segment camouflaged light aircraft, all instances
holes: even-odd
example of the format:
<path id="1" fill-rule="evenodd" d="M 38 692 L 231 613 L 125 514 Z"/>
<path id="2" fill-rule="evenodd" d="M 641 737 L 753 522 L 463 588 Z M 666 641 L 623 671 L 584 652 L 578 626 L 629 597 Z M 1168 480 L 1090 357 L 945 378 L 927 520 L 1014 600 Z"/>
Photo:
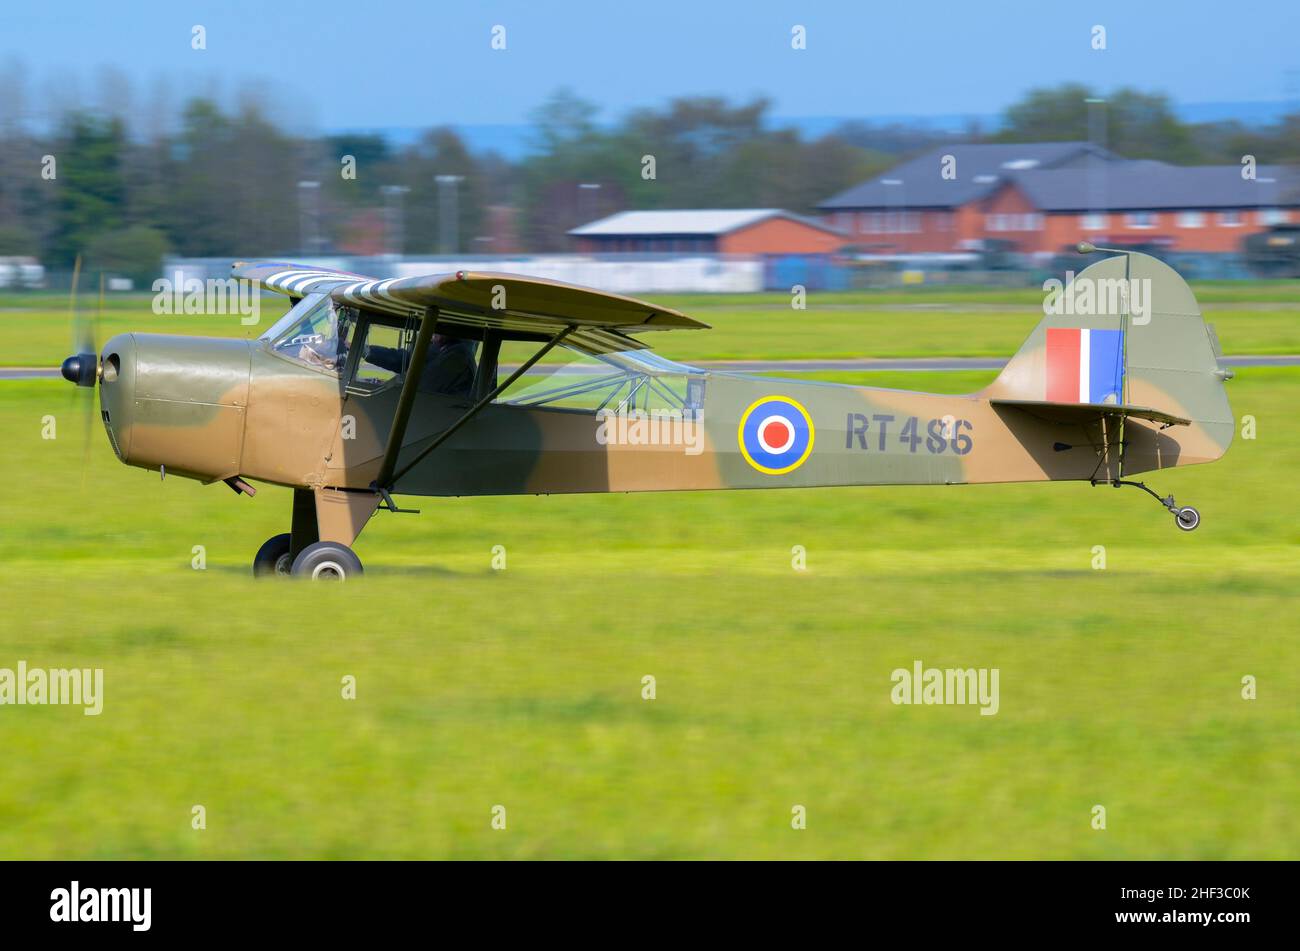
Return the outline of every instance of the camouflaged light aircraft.
<path id="1" fill-rule="evenodd" d="M 63 363 L 63 376 L 83 386 L 99 385 L 101 413 L 113 450 L 124 463 L 255 493 L 249 479 L 293 488 L 291 530 L 267 540 L 253 561 L 256 574 L 346 579 L 363 570 L 350 546 L 378 508 L 400 512 L 393 495 L 442 496 L 1066 480 L 1143 488 L 1173 513 L 1179 529 L 1193 530 L 1200 515 L 1126 475 L 1216 460 L 1227 450 L 1234 427 L 1216 340 L 1186 283 L 1169 267 L 1148 255 L 1122 253 L 1091 265 L 1063 289 L 1120 287 L 1121 305 L 1104 314 L 1048 313 L 990 387 L 965 397 L 761 377 L 676 364 L 653 354 L 638 336 L 647 331 L 707 329 L 682 313 L 635 299 L 542 280 L 476 272 L 386 280 L 282 263 L 235 264 L 234 276 L 290 297 L 290 311 L 256 340 L 124 333 Z M 1128 282 L 1147 282 L 1144 314 L 1128 313 Z"/>

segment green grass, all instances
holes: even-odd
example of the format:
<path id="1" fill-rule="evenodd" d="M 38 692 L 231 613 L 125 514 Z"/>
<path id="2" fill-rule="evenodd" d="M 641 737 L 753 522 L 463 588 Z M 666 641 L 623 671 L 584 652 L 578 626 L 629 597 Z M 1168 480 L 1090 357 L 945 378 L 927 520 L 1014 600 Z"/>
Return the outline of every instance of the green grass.
<path id="1" fill-rule="evenodd" d="M 140 332 L 250 338 L 258 336 L 273 324 L 287 309 L 287 298 L 267 296 L 262 300 L 259 324 L 245 326 L 238 315 L 157 315 L 152 312 L 149 296 L 133 294 L 109 298 L 101 315 L 92 295 L 83 295 L 80 306 L 83 321 L 95 325 L 95 335 L 101 345 L 117 333 Z M 67 297 L 58 295 L 40 294 L 0 298 L 0 319 L 4 327 L 3 341 L 0 345 L 0 366 L 56 366 L 73 351 L 74 343 L 73 323 L 70 318 Z"/>
<path id="2" fill-rule="evenodd" d="M 926 305 L 945 304 L 949 305 L 976 304 L 987 307 L 1011 305 L 1039 307 L 1043 298 L 1041 287 L 1030 282 L 1030 286 L 993 287 L 974 285 L 932 283 L 896 288 L 837 292 L 825 295 L 813 291 L 813 297 L 832 296 L 848 305 L 859 306 Z M 1282 280 L 1259 280 L 1255 281 L 1191 281 L 1190 285 L 1201 303 L 1220 303 L 1238 301 L 1300 303 L 1300 281 Z M 788 306 L 789 294 L 764 293 L 719 295 L 711 294 L 684 294 L 672 296 L 684 309 L 705 306 L 722 298 L 743 306 L 774 304 Z"/>
<path id="3" fill-rule="evenodd" d="M 727 359 L 822 359 L 955 356 L 1010 358 L 1041 319 L 1041 291 L 1019 289 L 987 290 L 920 289 L 911 291 L 812 293 L 804 310 L 792 310 L 788 294 L 655 296 L 656 302 L 683 310 L 712 326 L 712 330 L 646 334 L 644 339 L 667 357 L 687 362 Z M 1207 319 L 1215 324 L 1223 347 L 1228 354 L 1300 354 L 1300 293 L 1293 282 L 1198 286 Z M 0 366 L 56 366 L 71 351 L 72 339 L 65 298 L 47 294 L 0 297 L 0 315 L 5 331 L 0 349 Z M 112 297 L 99 322 L 99 340 L 126 331 L 257 337 L 285 311 L 282 297 L 264 296 L 260 323 L 244 327 L 237 316 L 153 315 L 147 295 Z M 94 312 L 94 299 L 88 295 L 82 300 L 83 311 Z"/>
<path id="4" fill-rule="evenodd" d="M 688 311 L 713 327 L 708 331 L 687 331 L 644 338 L 666 356 L 680 361 L 730 359 L 834 359 L 908 357 L 1012 357 L 1042 318 L 1041 309 L 1026 308 L 1016 311 L 975 311 L 961 307 L 907 311 L 853 308 L 810 301 L 808 311 L 791 311 L 788 306 L 756 309 L 717 304 L 712 308 Z M 1226 354 L 1300 354 L 1300 310 L 1221 310 L 1206 308 L 1206 319 L 1214 325 Z"/>
<path id="5" fill-rule="evenodd" d="M 72 388 L 54 380 L 0 384 L 4 493 L 0 498 L 0 665 L 103 666 L 106 698 L 99 718 L 65 707 L 0 707 L 0 857 L 375 857 L 1300 858 L 1299 652 L 1295 636 L 1300 500 L 1291 489 L 1300 466 L 1300 371 L 1246 369 L 1229 385 L 1236 413 L 1257 416 L 1259 438 L 1237 441 L 1221 463 L 1152 476 L 1155 486 L 1201 508 L 1204 524 L 1189 536 L 1143 494 L 1075 484 L 417 500 L 422 516 L 378 514 L 356 546 L 369 574 L 343 587 L 252 581 L 247 570 L 256 546 L 287 525 L 288 491 L 266 487 L 253 499 L 116 464 L 97 425 L 85 470 Z M 929 665 L 1000 668 L 1001 712 L 982 718 L 974 707 L 893 706 L 889 673 L 918 659 Z M 988 374 L 852 374 L 853 381 L 952 391 L 976 389 Z M 1241 700 L 1239 680 L 1259 677 L 1259 699 Z M 1107 831 L 1089 828 L 1094 803 L 1108 808 Z M 41 417 L 56 415 L 60 438 L 41 440 Z M 790 829 L 792 805 L 808 808 L 807 830 Z M 507 806 L 508 829 L 490 829 L 493 805 Z M 192 805 L 206 806 L 208 829 L 190 829 Z M 641 700 L 641 677 L 657 677 L 657 700 Z M 207 570 L 191 569 L 192 545 L 206 545 Z M 808 571 L 791 570 L 793 545 L 806 547 Z M 357 677 L 358 699 L 340 699 L 343 676 Z M 506 546 L 507 570 L 491 570 L 492 546 Z M 1107 570 L 1091 570 L 1094 545 L 1106 546 Z"/>

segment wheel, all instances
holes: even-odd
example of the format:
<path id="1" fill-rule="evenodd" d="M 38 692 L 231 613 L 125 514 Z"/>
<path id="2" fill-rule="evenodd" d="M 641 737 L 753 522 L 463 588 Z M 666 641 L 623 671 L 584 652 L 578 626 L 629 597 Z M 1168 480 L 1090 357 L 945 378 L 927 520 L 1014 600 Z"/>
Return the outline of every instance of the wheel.
<path id="1" fill-rule="evenodd" d="M 1200 520 L 1199 512 L 1193 507 L 1187 506 L 1179 509 L 1176 513 L 1176 524 L 1181 530 L 1188 531 L 1192 531 L 1198 527 Z"/>
<path id="2" fill-rule="evenodd" d="M 309 545 L 300 552 L 292 564 L 291 573 L 294 577 L 308 578 L 314 580 L 336 580 L 341 581 L 361 576 L 363 572 L 361 562 L 348 546 L 332 542 L 321 541 Z"/>
<path id="3" fill-rule="evenodd" d="M 272 537 L 263 544 L 256 555 L 253 564 L 254 575 L 258 577 L 289 577 L 292 564 L 290 534 L 284 533 Z"/>

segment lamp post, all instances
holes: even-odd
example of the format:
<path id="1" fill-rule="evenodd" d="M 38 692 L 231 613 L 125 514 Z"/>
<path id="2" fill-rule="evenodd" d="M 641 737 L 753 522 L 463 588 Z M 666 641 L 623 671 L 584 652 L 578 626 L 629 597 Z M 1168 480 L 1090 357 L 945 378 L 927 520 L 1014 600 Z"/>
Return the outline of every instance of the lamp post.
<path id="1" fill-rule="evenodd" d="M 1121 403 L 1126 403 L 1128 398 L 1127 337 L 1130 319 L 1129 297 L 1131 285 L 1131 250 L 1096 246 L 1090 242 L 1082 241 L 1077 244 L 1078 253 L 1086 255 L 1100 251 L 1123 255 L 1125 263 L 1124 278 L 1122 289 L 1123 312 L 1120 317 L 1121 344 L 1120 348 L 1121 360 L 1121 390 L 1119 397 Z M 1124 421 L 1121 417 L 1120 424 L 1121 439 L 1123 433 Z M 1121 454 L 1120 474 L 1122 477 L 1122 456 Z"/>
<path id="2" fill-rule="evenodd" d="M 889 219 L 890 212 L 885 212 L 884 232 L 898 235 L 892 239 L 894 246 L 899 253 L 905 253 L 906 249 L 902 235 L 905 231 L 903 224 L 903 220 L 906 213 L 906 205 L 904 189 L 905 184 L 903 179 L 882 178 L 880 183 L 893 189 L 887 193 L 886 204 L 894 207 L 895 220 L 892 229 Z M 890 201 L 894 196 L 898 196 L 896 202 Z"/>
<path id="3" fill-rule="evenodd" d="M 1106 170 L 1106 161 L 1101 155 L 1093 153 L 1087 157 L 1088 202 L 1091 216 L 1097 219 L 1105 213 L 1105 190 L 1104 174 Z M 1097 149 L 1105 150 L 1106 146 L 1106 99 L 1090 97 L 1084 100 L 1087 107 L 1087 116 L 1089 143 Z"/>
<path id="4" fill-rule="evenodd" d="M 403 207 L 403 198 L 409 191 L 409 187 L 397 185 L 385 185 L 380 188 L 385 201 L 385 242 L 387 253 L 397 256 L 402 254 L 405 247 Z"/>
<path id="5" fill-rule="evenodd" d="M 457 186 L 463 180 L 463 176 L 439 174 L 435 179 L 438 187 L 439 201 L 439 248 L 441 254 L 457 254 L 459 241 L 458 202 Z"/>
<path id="6" fill-rule="evenodd" d="M 319 233 L 319 199 L 320 183 L 316 181 L 304 181 L 298 182 L 300 246 L 305 254 L 319 254 L 321 247 L 321 241 Z"/>

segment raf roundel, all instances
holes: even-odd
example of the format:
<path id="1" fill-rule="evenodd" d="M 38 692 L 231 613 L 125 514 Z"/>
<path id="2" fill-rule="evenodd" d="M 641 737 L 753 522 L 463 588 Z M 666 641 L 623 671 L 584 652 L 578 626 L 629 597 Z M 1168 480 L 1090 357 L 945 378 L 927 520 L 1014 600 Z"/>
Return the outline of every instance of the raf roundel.
<path id="1" fill-rule="evenodd" d="M 778 475 L 790 472 L 802 465 L 813 449 L 815 430 L 811 417 L 805 408 L 793 399 L 781 396 L 771 396 L 759 399 L 750 405 L 742 415 L 738 429 L 738 442 L 742 454 L 752 467 L 765 474 Z"/>

